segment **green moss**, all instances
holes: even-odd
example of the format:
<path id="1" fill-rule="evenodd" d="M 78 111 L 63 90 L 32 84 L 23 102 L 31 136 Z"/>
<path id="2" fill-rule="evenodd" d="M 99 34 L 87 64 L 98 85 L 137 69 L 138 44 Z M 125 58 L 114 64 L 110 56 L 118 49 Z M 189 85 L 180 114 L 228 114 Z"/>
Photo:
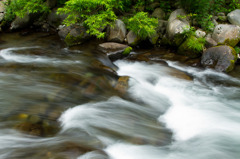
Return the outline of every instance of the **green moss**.
<path id="1" fill-rule="evenodd" d="M 155 35 L 151 37 L 151 41 L 153 45 L 157 44 L 157 43 L 159 36 L 160 35 L 155 34 L 157 35 Z"/>
<path id="2" fill-rule="evenodd" d="M 200 56 L 201 56 L 202 51 L 204 46 L 204 42 L 201 41 L 201 39 L 199 39 L 194 36 L 191 36 L 185 40 L 180 46 L 178 49 L 178 54 L 187 56 L 191 58 L 196 58 Z"/>
<path id="3" fill-rule="evenodd" d="M 78 36 L 75 37 L 75 36 L 70 35 L 70 33 L 66 36 L 65 40 L 64 40 L 67 45 L 68 46 L 72 46 L 82 44 L 84 39 L 83 40 L 84 33 L 82 33 Z"/>
<path id="4" fill-rule="evenodd" d="M 228 46 L 234 47 L 238 44 L 239 40 L 238 38 L 234 39 L 229 40 L 231 39 L 227 39 L 222 43 L 217 44 L 219 45 L 223 45 L 221 44 L 225 45 L 223 44 L 228 45 L 230 45 Z"/>
<path id="5" fill-rule="evenodd" d="M 126 47 L 122 53 L 123 55 L 127 55 L 130 54 L 131 50 L 132 52 L 132 47 L 127 47 L 127 49 Z"/>
<path id="6" fill-rule="evenodd" d="M 235 65 L 235 60 L 230 60 L 230 65 L 226 70 L 226 72 L 229 72 L 233 70 Z"/>

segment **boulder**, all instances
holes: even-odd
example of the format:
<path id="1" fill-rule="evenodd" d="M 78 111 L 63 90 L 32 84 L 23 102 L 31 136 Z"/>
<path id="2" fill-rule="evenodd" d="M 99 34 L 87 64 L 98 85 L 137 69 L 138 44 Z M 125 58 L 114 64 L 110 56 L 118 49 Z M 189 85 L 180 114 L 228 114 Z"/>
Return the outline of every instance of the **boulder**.
<path id="1" fill-rule="evenodd" d="M 114 61 L 122 58 L 126 56 L 131 52 L 132 48 L 126 45 L 113 42 L 108 42 L 100 44 L 99 43 L 98 50 L 101 52 L 105 54 L 109 57 L 110 60 Z"/>
<path id="2" fill-rule="evenodd" d="M 184 38 L 178 36 L 183 33 L 186 29 L 190 28 L 190 24 L 187 22 L 177 19 L 176 19 L 172 21 L 169 21 L 168 25 L 167 26 L 167 37 L 171 40 L 174 45 L 178 46 L 182 43 L 183 39 Z"/>
<path id="3" fill-rule="evenodd" d="M 240 26 L 240 9 L 237 9 L 231 12 L 227 15 L 228 21 L 232 24 Z"/>
<path id="4" fill-rule="evenodd" d="M 231 47 L 226 45 L 220 45 L 222 46 L 213 47 L 208 49 L 204 52 L 202 57 L 201 59 L 201 63 L 204 67 L 213 68 L 218 71 L 223 72 L 229 72 L 234 69 L 235 63 L 237 59 L 236 51 Z"/>
<path id="5" fill-rule="evenodd" d="M 49 14 L 47 18 L 47 22 L 50 26 L 54 28 L 58 28 L 61 23 L 62 25 L 62 23 L 67 16 L 68 15 L 58 14 L 57 13 L 57 8 L 56 8 L 52 10 Z"/>
<path id="6" fill-rule="evenodd" d="M 65 27 L 67 26 L 61 26 L 60 25 L 58 34 L 62 40 L 63 38 L 64 40 L 64 41 L 68 46 L 72 46 L 81 44 L 90 39 L 91 36 L 90 35 L 86 33 L 86 28 L 82 26 L 76 25 L 72 25 L 74 26 Z"/>
<path id="7" fill-rule="evenodd" d="M 175 45 L 179 46 L 181 43 L 183 39 L 182 37 L 178 37 L 179 34 L 183 33 L 186 29 L 190 28 L 190 25 L 187 19 L 185 18 L 181 18 L 178 16 L 186 16 L 186 14 L 183 9 L 178 9 L 171 13 L 171 14 L 168 21 L 167 30 L 167 36 L 173 43 Z"/>
<path id="8" fill-rule="evenodd" d="M 16 18 L 11 24 L 10 29 L 10 30 L 14 30 L 21 29 L 27 27 L 31 24 L 31 19 L 29 14 L 26 14 L 23 18 L 17 17 Z"/>
<path id="9" fill-rule="evenodd" d="M 121 43 L 124 42 L 125 37 L 127 32 L 125 24 L 121 20 L 117 19 L 115 22 L 115 23 L 114 27 L 109 27 L 108 30 L 107 39 L 108 41 L 117 42 Z"/>
<path id="10" fill-rule="evenodd" d="M 138 43 L 139 45 L 140 39 L 133 31 L 130 31 L 127 35 L 127 39 L 128 45 L 132 46 L 136 46 Z"/>
<path id="11" fill-rule="evenodd" d="M 63 40 L 65 39 L 68 34 L 68 33 L 75 27 L 71 26 L 60 25 L 58 28 L 59 31 L 58 32 L 59 37 Z"/>
<path id="12" fill-rule="evenodd" d="M 165 17 L 165 12 L 160 8 L 156 8 L 152 14 L 153 17 L 160 19 L 164 19 Z"/>
<path id="13" fill-rule="evenodd" d="M 208 48 L 215 46 L 217 46 L 217 42 L 213 39 L 212 40 L 212 36 L 209 34 L 208 34 L 205 39 L 206 41 L 205 47 Z"/>
<path id="14" fill-rule="evenodd" d="M 159 19 L 158 21 L 157 32 L 159 34 L 163 36 L 163 35 L 166 31 L 167 25 L 168 25 L 168 21 Z"/>
<path id="15" fill-rule="evenodd" d="M 186 12 L 182 9 L 178 9 L 174 11 L 170 14 L 170 16 L 168 20 L 170 22 L 176 19 L 180 19 L 186 22 L 187 22 L 189 21 L 185 18 L 180 18 L 182 15 L 182 17 L 186 17 L 187 16 Z"/>
<path id="16" fill-rule="evenodd" d="M 223 24 L 219 24 L 221 25 L 217 25 L 214 30 L 212 37 L 218 44 L 219 45 L 220 45 L 224 44 L 229 45 L 233 47 L 237 45 L 240 39 L 240 27 L 235 25 Z"/>

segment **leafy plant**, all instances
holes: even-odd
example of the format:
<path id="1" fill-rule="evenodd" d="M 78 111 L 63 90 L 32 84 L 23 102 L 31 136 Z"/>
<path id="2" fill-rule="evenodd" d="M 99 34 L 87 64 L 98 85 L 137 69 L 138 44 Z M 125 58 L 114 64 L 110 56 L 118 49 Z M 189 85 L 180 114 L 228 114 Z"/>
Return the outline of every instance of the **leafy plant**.
<path id="1" fill-rule="evenodd" d="M 145 38 L 150 37 L 156 33 L 156 30 L 155 30 L 158 24 L 158 20 L 156 18 L 152 18 L 148 17 L 148 13 L 144 12 L 138 12 L 136 15 L 128 19 L 128 23 L 127 28 L 131 30 L 138 36 L 142 39 L 147 39 Z"/>
<path id="2" fill-rule="evenodd" d="M 185 39 L 186 39 L 186 44 L 188 48 L 196 52 L 200 52 L 203 51 L 206 41 L 204 37 L 197 38 L 196 35 L 196 29 L 193 27 L 189 27 L 191 28 L 187 28 L 183 30 L 185 31 L 181 34 L 183 34 Z"/>
<path id="3" fill-rule="evenodd" d="M 31 13 L 45 13 L 49 12 L 49 8 L 47 7 L 45 2 L 43 1 L 45 0 L 8 0 L 6 4 L 7 8 L 6 9 L 5 19 L 6 21 L 10 21 L 14 19 L 16 17 L 14 16 L 24 17 L 26 14 Z"/>
<path id="4" fill-rule="evenodd" d="M 58 14 L 66 14 L 68 15 L 64 22 L 67 26 L 78 23 L 80 24 L 82 23 L 86 26 L 88 30 L 87 31 L 89 34 L 94 35 L 100 38 L 104 37 L 104 33 L 100 31 L 105 28 L 108 25 L 112 25 L 113 23 L 116 19 L 117 18 L 113 10 L 116 8 L 119 8 L 117 1 L 118 0 L 70 0 L 66 2 L 64 7 L 58 9 Z"/>

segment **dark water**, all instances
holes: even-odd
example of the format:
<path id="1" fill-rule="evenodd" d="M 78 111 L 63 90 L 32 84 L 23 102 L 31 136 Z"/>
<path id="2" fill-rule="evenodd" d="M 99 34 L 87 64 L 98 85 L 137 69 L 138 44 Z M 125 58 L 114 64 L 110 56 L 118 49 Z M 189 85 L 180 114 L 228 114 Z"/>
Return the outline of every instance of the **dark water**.
<path id="1" fill-rule="evenodd" d="M 238 67 L 229 75 L 208 70 L 203 70 L 182 65 L 178 62 L 166 61 L 169 66 L 157 63 L 139 62 L 132 62 L 125 60 L 116 61 L 115 65 L 119 68 L 116 75 L 114 71 L 115 67 L 110 68 L 102 65 L 99 60 L 108 66 L 113 66 L 106 58 L 95 54 L 96 43 L 92 42 L 73 48 L 66 48 L 56 36 L 41 33 L 25 36 L 24 37 L 16 33 L 13 34 L 1 34 L 0 55 L 0 159 L 70 159 L 74 158 L 83 159 L 208 159 L 240 159 L 240 97 L 240 80 Z M 129 87 L 126 95 L 113 88 L 117 83 L 118 76 L 130 76 Z"/>

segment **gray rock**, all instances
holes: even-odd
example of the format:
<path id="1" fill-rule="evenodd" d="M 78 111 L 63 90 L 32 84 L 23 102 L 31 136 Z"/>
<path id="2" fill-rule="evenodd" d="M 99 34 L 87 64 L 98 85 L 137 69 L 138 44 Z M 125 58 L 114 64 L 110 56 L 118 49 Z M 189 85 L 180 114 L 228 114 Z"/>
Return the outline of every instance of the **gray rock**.
<path id="1" fill-rule="evenodd" d="M 217 46 L 217 42 L 214 40 L 213 40 L 211 35 L 209 34 L 208 34 L 205 39 L 206 41 L 205 47 L 208 48 L 212 47 Z"/>
<path id="2" fill-rule="evenodd" d="M 136 46 L 140 41 L 140 40 L 137 36 L 133 31 L 130 31 L 127 35 L 127 39 L 128 45 L 132 46 Z"/>
<path id="3" fill-rule="evenodd" d="M 164 19 L 165 17 L 165 12 L 160 8 L 156 8 L 152 14 L 153 17 L 160 19 Z"/>
<path id="4" fill-rule="evenodd" d="M 233 11 L 228 14 L 227 16 L 230 23 L 236 25 L 240 26 L 240 9 L 237 9 Z"/>
<path id="5" fill-rule="evenodd" d="M 168 20 L 170 22 L 176 19 L 180 19 L 181 16 L 187 16 L 187 15 L 183 9 L 178 9 L 174 11 L 173 11 L 170 16 Z M 181 17 L 182 21 L 186 20 L 184 21 L 189 21 L 185 18 L 182 19 Z"/>
<path id="6" fill-rule="evenodd" d="M 61 24 L 62 24 L 62 23 L 67 16 L 67 15 L 60 14 L 62 15 L 57 14 L 57 8 L 56 8 L 52 10 L 51 13 L 50 12 L 47 18 L 47 21 L 50 26 L 56 28 Z"/>
<path id="7" fill-rule="evenodd" d="M 125 37 L 127 32 L 125 24 L 121 20 L 117 19 L 115 22 L 115 26 L 113 27 L 109 27 L 108 29 L 107 40 L 109 41 L 116 42 L 120 42 L 120 43 L 124 42 Z"/>
<path id="8" fill-rule="evenodd" d="M 235 25 L 221 24 L 219 25 L 217 25 L 214 30 L 212 37 L 218 44 L 218 45 L 221 44 L 225 44 L 229 45 L 233 47 L 239 42 L 240 38 L 240 27 Z"/>
<path id="9" fill-rule="evenodd" d="M 188 29 L 190 28 L 190 24 L 188 22 L 177 19 L 176 19 L 172 21 L 170 21 L 168 22 L 167 29 L 167 34 L 168 38 L 169 38 L 173 40 L 176 36 L 177 35 L 178 35 L 184 32 L 184 30 Z"/>
<path id="10" fill-rule="evenodd" d="M 73 26 L 68 26 L 68 27 L 64 25 L 62 25 L 58 27 L 58 31 L 59 29 L 58 34 L 59 36 L 63 41 L 69 33 L 73 28 Z"/>
<path id="11" fill-rule="evenodd" d="M 91 38 L 91 36 L 90 35 L 86 33 L 86 28 L 85 28 L 82 26 L 78 25 L 74 25 L 68 26 L 68 27 L 64 25 L 60 25 L 58 28 L 58 34 L 63 41 L 64 39 L 64 41 L 68 46 L 72 46 L 81 44 Z"/>
<path id="12" fill-rule="evenodd" d="M 6 0 L 2 0 L 1 2 L 0 0 L 0 12 L 3 13 L 5 12 L 5 7 L 4 2 L 6 2 Z"/>
<path id="13" fill-rule="evenodd" d="M 173 11 L 170 16 L 168 21 L 167 30 L 167 37 L 172 41 L 174 45 L 180 45 L 181 41 L 182 43 L 181 39 L 176 39 L 176 36 L 184 32 L 184 30 L 189 29 L 190 27 L 190 25 L 187 19 L 185 18 L 180 18 L 180 16 L 186 16 L 186 14 L 183 9 L 178 9 L 174 11 Z"/>
<path id="14" fill-rule="evenodd" d="M 100 44 L 99 43 L 98 50 L 104 53 L 114 52 L 117 51 L 121 51 L 128 47 L 128 45 L 121 44 L 113 42 L 108 42 Z"/>
<path id="15" fill-rule="evenodd" d="M 105 43 L 99 44 L 98 48 L 97 49 L 101 52 L 107 55 L 110 60 L 113 61 L 120 59 L 124 57 L 124 55 L 122 54 L 127 47 L 128 49 L 128 45 L 121 44 L 113 42 L 107 42 Z"/>
<path id="16" fill-rule="evenodd" d="M 197 38 L 202 38 L 206 36 L 206 32 L 200 29 L 198 29 L 198 31 L 197 29 L 195 33 Z"/>
<path id="17" fill-rule="evenodd" d="M 10 29 L 11 30 L 15 30 L 24 28 L 30 25 L 31 21 L 30 15 L 28 14 L 26 14 L 23 18 L 17 17 L 16 18 L 11 24 Z"/>
<path id="18" fill-rule="evenodd" d="M 213 47 L 206 50 L 203 54 L 201 60 L 201 64 L 205 67 L 209 68 L 213 68 L 218 71 L 223 72 L 227 72 L 231 71 L 234 67 L 235 63 L 237 59 L 236 53 L 234 49 L 232 47 L 225 45 L 220 45 L 222 46 Z"/>

